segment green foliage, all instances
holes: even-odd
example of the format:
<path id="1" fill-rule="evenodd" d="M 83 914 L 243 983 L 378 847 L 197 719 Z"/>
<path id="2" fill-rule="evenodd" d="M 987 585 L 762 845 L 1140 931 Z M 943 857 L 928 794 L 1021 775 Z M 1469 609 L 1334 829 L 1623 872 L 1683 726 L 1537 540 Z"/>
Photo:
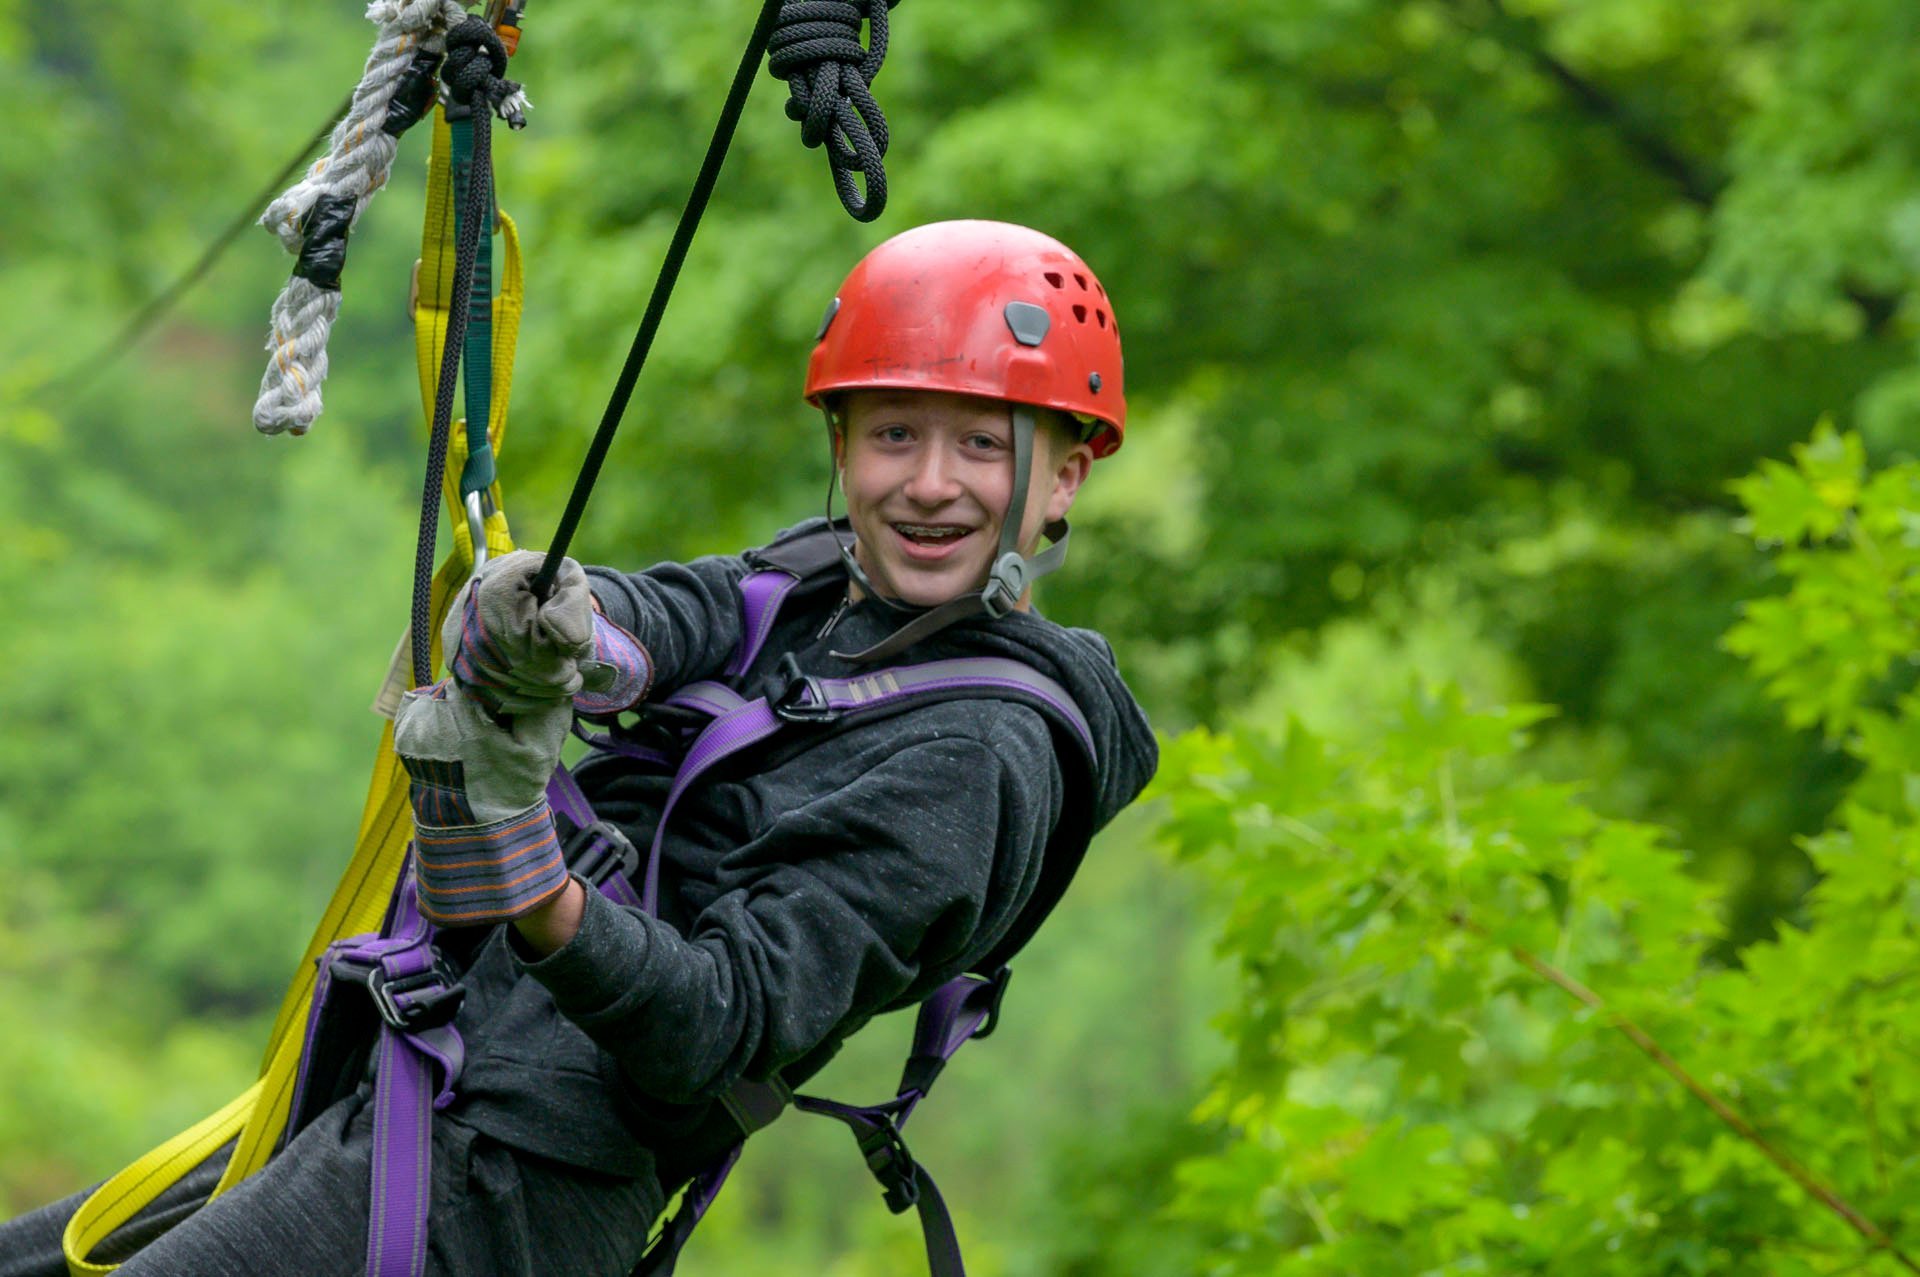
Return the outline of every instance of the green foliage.
<path id="1" fill-rule="evenodd" d="M 1220 1024 L 1234 1053 L 1200 1111 L 1231 1126 L 1230 1148 L 1183 1165 L 1181 1212 L 1232 1229 L 1212 1258 L 1220 1274 L 1396 1272 L 1817 1273 L 1895 1266 L 1809 1189 L 1816 1184 L 1896 1240 L 1920 1228 L 1920 1209 L 1903 1189 L 1920 1101 L 1911 1073 L 1920 949 L 1920 820 L 1912 695 L 1885 695 L 1891 662 L 1909 653 L 1915 557 L 1913 463 L 1869 475 L 1859 440 L 1829 430 L 1738 486 L 1755 538 L 1778 545 L 1787 594 L 1754 602 L 1729 638 L 1792 717 L 1842 737 L 1863 771 L 1832 825 L 1805 844 L 1819 877 L 1801 926 L 1741 949 L 1733 967 L 1706 962 L 1718 929 L 1712 896 L 1656 828 L 1601 815 L 1575 789 L 1538 776 L 1529 743 L 1545 712 L 1529 706 L 1472 706 L 1456 691 L 1411 694 L 1395 721 L 1334 741 L 1300 726 L 1186 734 L 1169 748 L 1158 787 L 1167 804 L 1161 835 L 1175 855 L 1206 869 L 1228 911 L 1220 943 L 1239 968 L 1239 992 Z M 1742 1130 L 1689 1092 L 1708 1090 L 1753 1125 Z"/>
<path id="2" fill-rule="evenodd" d="M 1840 435 L 1829 425 L 1794 451 L 1796 465 L 1772 462 L 1734 487 L 1749 511 L 1748 527 L 1759 541 L 1784 547 L 1777 566 L 1791 586 L 1785 594 L 1752 602 L 1726 640 L 1729 649 L 1748 659 L 1795 726 L 1820 726 L 1828 737 L 1863 753 L 1869 737 L 1888 766 L 1910 761 L 1904 752 L 1889 754 L 1895 720 L 1909 717 L 1914 704 L 1901 694 L 1912 685 L 1913 636 L 1920 618 L 1920 468 L 1908 463 L 1868 476 L 1864 444 L 1855 434 Z"/>
<path id="3" fill-rule="evenodd" d="M 1846 1079 L 1871 1072 L 1889 1181 L 1901 1178 L 1900 1031 L 1842 1017 L 1861 962 L 1898 963 L 1911 728 L 1909 471 L 1866 468 L 1920 436 L 1912 295 L 1920 275 L 1911 6 L 1900 0 L 1261 0 L 1237 5 L 908 0 L 878 92 L 893 122 L 893 211 L 871 229 L 850 224 L 762 80 L 577 548 L 620 565 L 744 545 L 818 509 L 826 474 L 818 420 L 796 397 L 808 340 L 841 272 L 878 237 L 939 216 L 1007 216 L 1058 233 L 1096 265 L 1126 321 L 1131 434 L 1076 507 L 1075 567 L 1044 585 L 1049 613 L 1106 631 L 1157 722 L 1226 732 L 1207 749 L 1272 761 L 1321 738 L 1328 789 L 1294 813 L 1322 832 L 1431 811 L 1393 790 L 1458 706 L 1403 720 L 1400 671 L 1468 688 L 1466 704 L 1553 702 L 1524 753 L 1456 751 L 1463 835 L 1572 826 L 1592 857 L 1624 838 L 1660 881 L 1695 891 L 1635 821 L 1672 828 L 1715 918 L 1682 938 L 1607 900 L 1625 888 L 1604 865 L 1539 880 L 1514 863 L 1459 869 L 1476 909 L 1542 899 L 1575 968 L 1616 998 L 1659 1000 L 1619 954 L 1666 943 L 1710 961 L 1646 1016 L 1688 1063 L 1758 1091 L 1748 1107 L 1856 1187 L 1852 1145 L 1796 1124 L 1866 1130 L 1840 1098 Z M 355 6 L 277 14 L 228 0 L 31 7 L 0 0 L 0 71 L 30 105 L 0 150 L 0 344 L 0 582 L 11 602 L 0 662 L 0 1021 L 33 1024 L 32 1046 L 0 1053 L 0 1200 L 24 1207 L 100 1173 L 242 1084 L 289 963 L 346 849 L 375 725 L 362 711 L 402 622 L 419 433 L 404 315 L 425 147 L 408 138 L 392 184 L 356 227 L 323 422 L 309 440 L 258 441 L 245 424 L 268 304 L 288 265 L 264 235 L 245 239 L 145 344 L 106 367 L 92 353 L 239 208 L 357 75 L 370 32 Z M 982 1274 L 1188 1272 L 1199 1246 L 1252 1258 L 1322 1215 L 1446 1224 L 1422 1244 L 1463 1254 L 1479 1228 L 1518 1266 L 1711 1267 L 1716 1243 L 1766 1272 L 1852 1263 L 1853 1242 L 1807 1223 L 1806 1250 L 1752 1253 L 1687 1211 L 1791 1239 L 1809 1208 L 1593 1021 L 1444 917 L 1460 899 L 1409 832 L 1398 900 L 1352 888 L 1499 999 L 1424 1021 L 1397 1003 L 1374 1012 L 1431 1078 L 1343 1020 L 1287 1082 L 1284 1114 L 1323 1155 L 1300 1182 L 1337 1200 L 1200 1198 L 1210 1161 L 1194 1161 L 1186 1223 L 1163 1214 L 1172 1163 L 1237 1125 L 1225 1110 L 1197 1134 L 1166 1125 L 1208 1063 L 1199 1023 L 1222 996 L 1193 951 L 1222 909 L 1176 891 L 1134 827 L 1117 833 L 1022 969 L 1011 1018 L 976 1075 L 958 1066 L 915 1140 L 955 1199 Z M 744 35 L 748 7 L 539 7 L 514 67 L 539 107 L 527 132 L 499 137 L 503 196 L 529 247 L 528 306 L 505 475 L 517 532 L 544 541 L 607 392 Z M 892 1273 L 918 1262 L 910 1228 L 877 1212 L 841 1135 L 770 1133 L 688 1265 Z M 850 1049 L 844 1091 L 883 1091 L 897 1044 Z M 1744 504 L 1786 591 L 1736 610 L 1767 588 L 1758 559 L 1727 531 Z M 1625 1204 L 1601 1191 L 1639 1173 L 1641 1130 L 1666 1168 Z M 1218 1161 L 1255 1184 L 1277 1154 L 1262 1135 Z M 1839 901 L 1859 942 L 1810 984 L 1807 944 L 1840 948 Z M 1394 1271 L 1364 1230 L 1340 1227 L 1359 1272 Z M 1457 1050 L 1513 1071 L 1513 1089 L 1444 1064 Z M 1835 424 L 1789 467 L 1761 466 L 1825 417 Z M 1556 1151 L 1588 1106 L 1619 1130 Z M 1565 1224 L 1557 1259 L 1515 1203 Z M 1498 1183 L 1480 1139 L 1514 1155 Z M 1542 810 L 1502 809 L 1509 779 Z M 1576 1079 L 1548 1077 L 1564 1040 Z M 1592 1209 L 1582 1234 L 1558 1199 Z"/>

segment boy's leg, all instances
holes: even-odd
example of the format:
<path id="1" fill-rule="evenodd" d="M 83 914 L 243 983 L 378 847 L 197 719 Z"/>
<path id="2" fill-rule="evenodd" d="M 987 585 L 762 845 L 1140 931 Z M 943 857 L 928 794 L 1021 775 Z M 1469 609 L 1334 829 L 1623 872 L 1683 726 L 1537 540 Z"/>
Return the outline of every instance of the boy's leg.
<path id="1" fill-rule="evenodd" d="M 267 1165 L 148 1245 L 118 1270 L 119 1277 L 360 1277 L 365 1271 L 372 1110 L 357 1093 L 323 1111 Z"/>
<path id="2" fill-rule="evenodd" d="M 436 1155 L 464 1185 L 436 1186 L 428 1266 L 429 1277 L 625 1277 L 640 1258 L 664 1200 L 653 1177 L 628 1179 L 556 1163 L 506 1147 L 486 1135 L 451 1123 L 436 1123 L 449 1129 L 450 1140 L 436 1143 Z"/>
<path id="3" fill-rule="evenodd" d="M 226 1163 L 224 1149 L 182 1180 L 94 1252 L 97 1260 L 125 1260 L 120 1277 L 362 1277 L 366 1262 L 372 1110 L 355 1095 L 326 1110 L 268 1165 L 219 1199 L 200 1207 Z M 623 1277 L 638 1259 L 664 1200 L 653 1178 L 627 1179 L 574 1168 L 517 1152 L 451 1119 L 435 1117 L 428 1273 L 448 1277 L 596 1277 Z M 0 1226 L 0 1277 L 67 1277 L 60 1241 L 67 1221 L 88 1195 L 85 1191 Z"/>
<path id="4" fill-rule="evenodd" d="M 521 1154 L 444 1115 L 433 1118 L 431 1206 L 426 1272 L 434 1277 L 624 1277 L 638 1259 L 663 1202 L 653 1178 L 629 1179 L 586 1171 Z M 360 1277 L 366 1272 L 373 1108 L 355 1095 L 326 1110 L 267 1166 L 151 1244 L 118 1271 L 121 1277 Z"/>
<path id="5" fill-rule="evenodd" d="M 98 1185 L 0 1224 L 0 1277 L 68 1277 L 61 1240 L 69 1220 Z M 230 1144 L 215 1153 L 167 1189 L 153 1203 L 97 1247 L 92 1257 L 103 1262 L 121 1261 L 191 1214 L 210 1194 L 226 1164 L 231 1148 Z"/>

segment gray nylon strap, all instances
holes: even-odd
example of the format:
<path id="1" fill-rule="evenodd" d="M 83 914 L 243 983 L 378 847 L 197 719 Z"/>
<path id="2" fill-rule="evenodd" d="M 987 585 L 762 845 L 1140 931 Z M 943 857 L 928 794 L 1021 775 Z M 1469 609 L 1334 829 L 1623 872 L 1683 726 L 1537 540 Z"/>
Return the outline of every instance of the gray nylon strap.
<path id="1" fill-rule="evenodd" d="M 852 544 L 839 538 L 838 534 L 831 532 L 834 523 L 833 500 L 838 467 L 830 463 L 825 508 L 826 521 L 842 562 L 852 582 L 868 597 L 876 598 L 894 610 L 905 611 L 905 606 L 887 597 L 876 589 L 852 553 Z M 823 404 L 822 411 L 828 430 L 830 449 L 837 438 L 832 410 Z"/>
<path id="2" fill-rule="evenodd" d="M 1019 551 L 1018 541 L 1030 485 L 1036 423 L 1032 408 L 1023 404 L 1014 404 L 1011 413 L 1014 454 L 1014 475 L 1013 490 L 1003 520 L 998 557 Z"/>

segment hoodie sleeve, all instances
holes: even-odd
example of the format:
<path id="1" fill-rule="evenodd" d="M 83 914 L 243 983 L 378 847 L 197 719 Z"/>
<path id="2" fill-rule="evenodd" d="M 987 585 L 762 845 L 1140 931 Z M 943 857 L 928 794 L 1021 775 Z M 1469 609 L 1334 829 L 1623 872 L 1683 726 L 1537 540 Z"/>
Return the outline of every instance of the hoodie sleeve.
<path id="1" fill-rule="evenodd" d="M 748 865 L 692 923 L 687 933 L 590 892 L 579 933 L 554 955 L 521 965 L 549 990 L 559 1009 L 616 1059 L 635 1087 L 658 1100 L 685 1103 L 713 1094 L 743 1074 L 760 1077 L 805 1055 L 845 1023 L 857 1023 L 895 1003 L 910 989 L 962 971 L 1011 926 L 1037 881 L 1042 849 L 1060 811 L 1062 779 L 1043 720 L 1024 709 L 994 725 L 992 741 L 946 734 L 898 749 L 850 785 L 785 812 L 728 863 Z"/>
<path id="2" fill-rule="evenodd" d="M 663 692 L 720 673 L 741 639 L 741 608 L 736 586 L 749 569 L 742 558 L 709 556 L 685 564 L 664 563 L 633 574 L 595 565 L 586 568 L 593 595 L 605 617 L 636 638 L 652 662 L 654 691 Z"/>

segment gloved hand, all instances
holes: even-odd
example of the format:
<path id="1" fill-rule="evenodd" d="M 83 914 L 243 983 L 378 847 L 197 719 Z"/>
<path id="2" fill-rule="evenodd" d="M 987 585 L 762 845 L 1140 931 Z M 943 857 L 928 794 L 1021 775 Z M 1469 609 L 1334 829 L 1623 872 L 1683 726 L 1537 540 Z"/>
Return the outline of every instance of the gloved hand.
<path id="1" fill-rule="evenodd" d="M 652 662 L 635 638 L 594 612 L 584 570 L 572 558 L 563 559 L 549 599 L 538 604 L 529 588 L 545 556 L 529 551 L 516 551 L 485 563 L 451 604 L 441 637 L 452 674 L 491 710 L 515 712 L 578 695 L 580 712 L 602 714 L 624 709 L 641 699 L 651 681 Z"/>
<path id="2" fill-rule="evenodd" d="M 518 917 L 541 905 L 566 885 L 568 874 L 544 791 L 571 727 L 574 710 L 570 699 L 552 700 L 506 719 L 498 718 L 454 679 L 407 693 L 395 720 L 394 746 L 409 774 L 416 825 L 415 862 L 420 909 L 430 921 L 443 926 L 485 925 Z"/>

